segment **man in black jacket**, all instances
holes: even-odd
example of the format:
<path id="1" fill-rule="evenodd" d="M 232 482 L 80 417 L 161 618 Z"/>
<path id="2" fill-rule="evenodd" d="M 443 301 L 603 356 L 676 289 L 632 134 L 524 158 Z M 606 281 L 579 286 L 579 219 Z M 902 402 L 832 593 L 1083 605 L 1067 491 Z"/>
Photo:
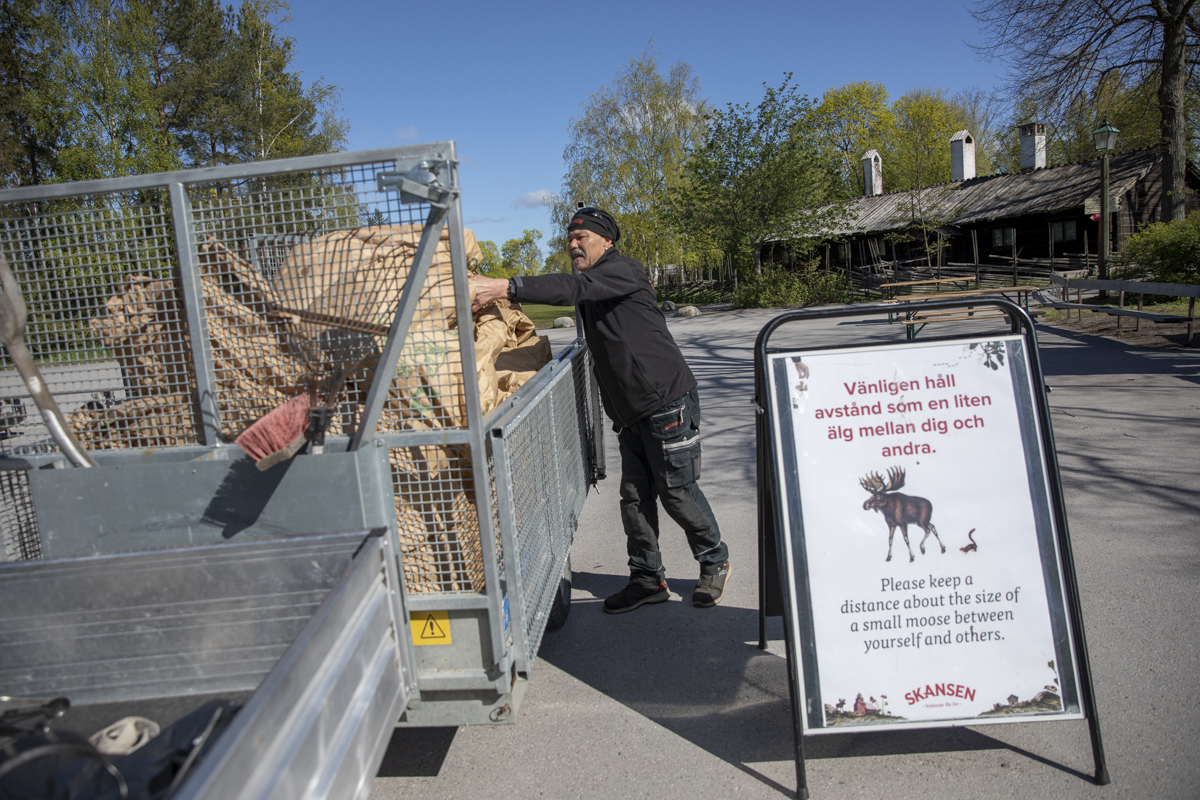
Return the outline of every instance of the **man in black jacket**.
<path id="1" fill-rule="evenodd" d="M 656 498 L 683 529 L 702 571 L 691 600 L 696 607 L 710 607 L 721 601 L 729 572 L 728 553 L 710 506 L 698 484 L 701 460 L 697 382 L 667 328 L 653 288 L 640 262 L 621 256 L 614 246 L 621 234 L 610 213 L 586 207 L 575 212 L 568 227 L 568 250 L 576 273 L 524 277 L 509 280 L 476 278 L 475 309 L 506 296 L 510 300 L 577 306 L 594 364 L 604 407 L 618 434 L 622 461 L 621 510 L 631 573 L 629 585 L 603 602 L 606 613 L 622 613 L 646 604 L 664 602 L 670 597 L 661 558 Z"/>

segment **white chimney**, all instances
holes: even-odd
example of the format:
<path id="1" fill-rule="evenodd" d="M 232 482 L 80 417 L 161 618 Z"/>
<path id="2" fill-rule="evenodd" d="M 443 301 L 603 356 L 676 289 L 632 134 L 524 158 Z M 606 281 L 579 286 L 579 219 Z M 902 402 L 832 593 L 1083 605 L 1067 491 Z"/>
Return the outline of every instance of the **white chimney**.
<path id="1" fill-rule="evenodd" d="M 975 148 L 974 140 L 969 131 L 960 130 L 950 139 L 951 153 L 951 181 L 962 181 L 976 177 Z"/>
<path id="2" fill-rule="evenodd" d="M 877 150 L 872 149 L 866 152 L 861 159 L 864 181 L 864 196 L 882 195 L 883 191 L 881 157 Z"/>
<path id="3" fill-rule="evenodd" d="M 1034 122 L 1018 127 L 1020 146 L 1020 169 L 1037 169 L 1046 167 L 1046 153 L 1045 124 Z"/>

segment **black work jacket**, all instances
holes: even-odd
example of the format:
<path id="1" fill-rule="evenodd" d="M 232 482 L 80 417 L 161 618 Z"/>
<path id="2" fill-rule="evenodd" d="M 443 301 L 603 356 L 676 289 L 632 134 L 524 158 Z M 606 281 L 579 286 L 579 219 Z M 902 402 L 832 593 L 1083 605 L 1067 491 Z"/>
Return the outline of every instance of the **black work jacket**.
<path id="1" fill-rule="evenodd" d="M 514 299 L 518 301 L 577 306 L 586 340 L 593 356 L 596 375 L 607 415 L 620 426 L 632 425 L 695 388 L 697 382 L 666 326 L 664 315 L 657 306 L 655 292 L 642 265 L 610 248 L 585 272 L 524 277 L 517 283 Z"/>

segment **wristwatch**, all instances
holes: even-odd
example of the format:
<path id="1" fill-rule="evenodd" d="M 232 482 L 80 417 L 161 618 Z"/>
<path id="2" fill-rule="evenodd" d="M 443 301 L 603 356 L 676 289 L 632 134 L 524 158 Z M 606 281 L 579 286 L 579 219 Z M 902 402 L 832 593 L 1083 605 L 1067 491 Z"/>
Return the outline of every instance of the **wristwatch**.
<path id="1" fill-rule="evenodd" d="M 521 281 L 519 277 L 509 278 L 508 284 L 507 297 L 510 301 L 515 300 L 518 288 L 521 286 Z"/>

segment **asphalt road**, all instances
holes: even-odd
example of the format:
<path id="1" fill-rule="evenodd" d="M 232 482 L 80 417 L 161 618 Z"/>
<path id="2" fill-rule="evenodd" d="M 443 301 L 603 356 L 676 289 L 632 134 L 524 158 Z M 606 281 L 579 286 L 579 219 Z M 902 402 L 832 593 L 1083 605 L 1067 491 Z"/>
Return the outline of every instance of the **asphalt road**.
<path id="1" fill-rule="evenodd" d="M 770 651 L 758 651 L 751 348 L 757 332 L 777 311 L 738 311 L 669 322 L 701 384 L 705 443 L 703 487 L 712 502 L 731 552 L 732 576 L 725 602 L 714 609 L 694 609 L 688 601 L 697 573 L 681 531 L 663 514 L 663 547 L 673 601 L 615 617 L 602 613 L 601 599 L 624 585 L 627 574 L 617 503 L 618 453 L 609 433 L 609 477 L 587 501 L 573 550 L 575 579 L 572 613 L 564 629 L 547 633 L 515 726 L 397 731 L 371 793 L 373 798 L 640 798 L 789 797 L 795 784 L 781 623 L 772 619 Z M 812 798 L 1194 798 L 1200 795 L 1200 716 L 1195 710 L 1200 668 L 1200 494 L 1196 472 L 1200 431 L 1200 350 L 1135 350 L 1113 341 L 1038 326 L 1042 358 L 1051 388 L 1052 412 L 1112 785 L 1094 787 L 1087 723 L 1062 721 L 926 731 L 836 735 L 805 741 Z M 815 323 L 773 340 L 777 344 L 851 343 L 902 339 L 900 326 L 854 320 Z M 567 331 L 556 331 L 555 346 L 570 340 Z M 983 494 L 980 503 L 1002 503 Z"/>

